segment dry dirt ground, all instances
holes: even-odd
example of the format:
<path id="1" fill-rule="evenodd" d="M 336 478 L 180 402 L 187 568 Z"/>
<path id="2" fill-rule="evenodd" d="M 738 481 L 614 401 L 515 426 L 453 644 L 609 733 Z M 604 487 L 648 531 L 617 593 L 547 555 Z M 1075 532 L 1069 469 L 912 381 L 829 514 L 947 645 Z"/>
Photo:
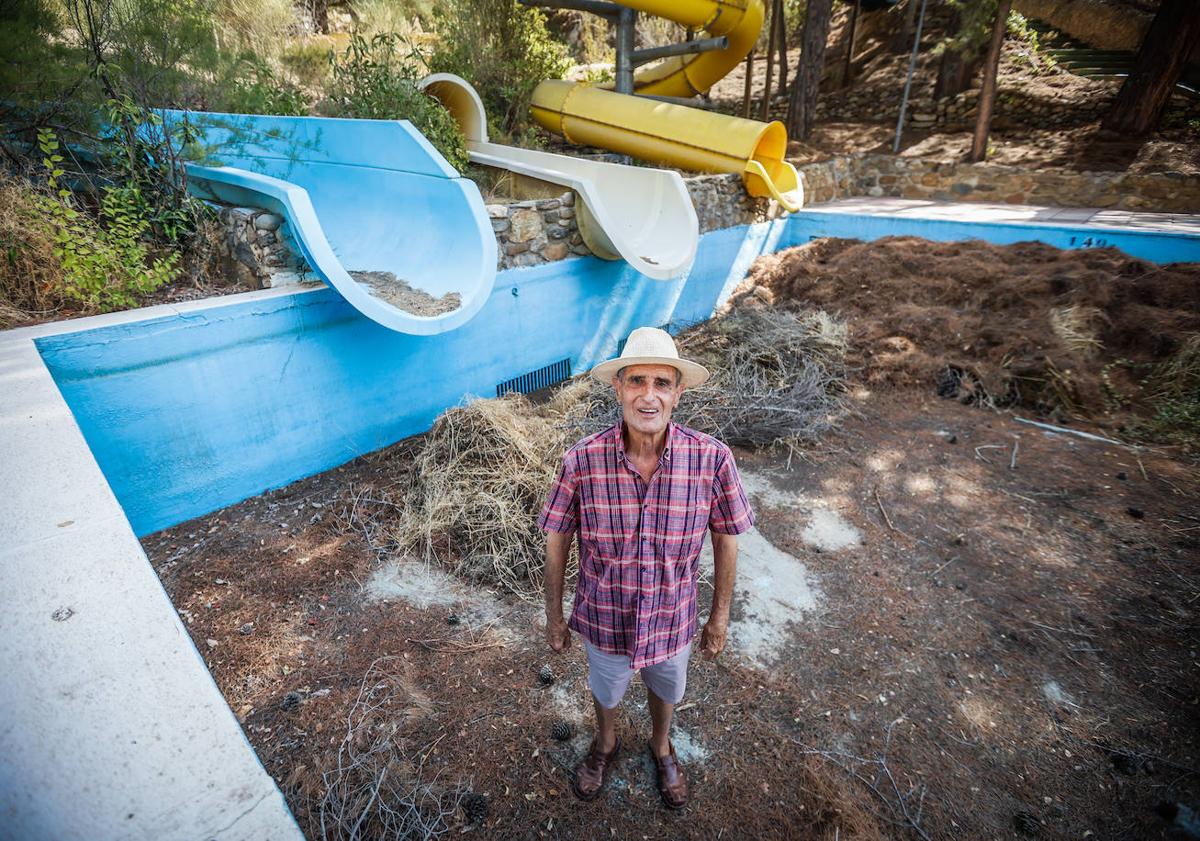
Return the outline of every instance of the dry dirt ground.
<path id="1" fill-rule="evenodd" d="M 714 663 L 695 661 L 678 725 L 696 798 L 684 816 L 669 815 L 659 803 L 641 746 L 649 723 L 637 684 L 621 731 L 628 749 L 605 801 L 581 806 L 570 793 L 568 771 L 587 746 L 587 692 L 578 645 L 566 656 L 551 655 L 539 641 L 535 607 L 455 586 L 417 568 L 390 574 L 369 545 L 370 498 L 408 456 L 405 444 L 146 539 L 147 551 L 250 740 L 312 838 L 324 784 L 367 671 L 375 661 L 403 687 L 395 741 L 424 762 L 426 777 L 486 796 L 486 816 L 472 825 L 460 809 L 448 822 L 490 838 L 922 837 L 1175 838 L 1153 810 L 1161 803 L 1200 803 L 1200 719 L 1196 612 L 1200 595 L 1200 476 L 1171 458 L 1038 431 L 999 414 L 913 393 L 861 396 L 856 413 L 803 461 L 740 452 L 741 468 L 751 477 L 762 536 L 798 561 L 817 605 L 800 613 L 762 667 L 734 649 Z M 849 524 L 850 542 L 833 549 L 811 533 L 821 510 Z M 733 633 L 775 618 L 749 616 L 745 564 Z M 560 718 L 573 724 L 574 739 L 556 743 L 550 729 Z M 558 679 L 544 687 L 537 673 L 548 662 Z"/>
<path id="2" fill-rule="evenodd" d="M 335 837 L 369 804 L 368 829 L 379 826 L 381 802 L 369 797 L 384 767 L 435 826 L 484 838 L 1183 838 L 1163 817 L 1175 804 L 1200 805 L 1200 507 L 1200 470 L 1176 451 L 1128 448 L 1035 429 L 1004 413 L 938 398 L 936 382 L 920 379 L 855 385 L 839 426 L 799 456 L 742 450 L 738 459 L 759 518 L 757 529 L 744 537 L 729 651 L 715 662 L 694 661 L 674 738 L 693 785 L 694 803 L 680 816 L 660 805 L 643 745 L 649 722 L 640 685 L 631 688 L 621 732 L 627 748 L 603 801 L 582 805 L 570 793 L 569 773 L 588 745 L 590 712 L 580 648 L 555 656 L 541 642 L 538 607 L 458 582 L 437 569 L 399 558 L 383 527 L 419 439 L 152 536 L 143 544 L 228 702 L 310 838 Z M 398 794 L 381 799 L 399 812 Z"/>

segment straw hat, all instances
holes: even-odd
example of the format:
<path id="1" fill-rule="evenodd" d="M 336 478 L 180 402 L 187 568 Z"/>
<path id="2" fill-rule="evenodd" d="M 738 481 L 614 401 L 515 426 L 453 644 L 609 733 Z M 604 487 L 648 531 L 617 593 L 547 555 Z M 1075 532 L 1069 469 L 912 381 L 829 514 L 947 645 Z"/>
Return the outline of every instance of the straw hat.
<path id="1" fill-rule="evenodd" d="M 667 365 L 675 368 L 682 373 L 682 384 L 686 387 L 695 387 L 705 382 L 710 376 L 709 370 L 694 362 L 680 358 L 674 341 L 668 333 L 658 328 L 642 327 L 634 330 L 629 336 L 620 357 L 602 363 L 591 369 L 591 376 L 602 383 L 609 384 L 619 369 L 633 365 Z"/>

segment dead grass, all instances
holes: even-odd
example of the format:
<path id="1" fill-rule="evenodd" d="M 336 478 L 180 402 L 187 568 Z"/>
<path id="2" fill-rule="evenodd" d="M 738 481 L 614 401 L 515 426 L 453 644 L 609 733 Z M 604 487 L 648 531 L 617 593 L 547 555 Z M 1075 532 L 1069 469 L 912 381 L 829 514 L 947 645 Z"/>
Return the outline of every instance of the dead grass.
<path id="1" fill-rule="evenodd" d="M 51 316 L 63 303 L 56 291 L 63 286 L 64 277 L 61 265 L 54 253 L 52 233 L 36 203 L 36 193 L 27 182 L 0 174 L 0 330 L 14 327 Z"/>
<path id="2" fill-rule="evenodd" d="M 424 559 L 438 561 L 465 578 L 533 601 L 541 597 L 545 540 L 535 521 L 565 448 L 580 437 L 610 427 L 620 416 L 610 388 L 583 375 L 561 388 L 545 403 L 535 404 L 522 395 L 476 400 L 443 413 L 426 436 L 415 460 L 403 504 L 388 504 L 395 513 L 388 542 Z M 675 420 L 735 445 L 796 447 L 825 431 L 841 411 L 839 395 L 845 375 L 846 330 L 843 324 L 824 313 L 749 305 L 685 332 L 678 338 L 682 354 L 700 361 L 715 373 L 708 383 L 685 394 Z M 569 582 L 574 576 L 573 562 L 568 571 Z"/>
<path id="3" fill-rule="evenodd" d="M 424 440 L 424 445 L 413 466 L 411 489 L 401 510 L 395 532 L 397 542 L 428 559 L 439 560 L 470 580 L 495 586 L 528 599 L 540 593 L 545 540 L 534 520 L 554 475 L 556 460 L 563 448 L 564 435 L 522 395 L 510 395 L 500 399 L 476 400 L 442 414 Z"/>

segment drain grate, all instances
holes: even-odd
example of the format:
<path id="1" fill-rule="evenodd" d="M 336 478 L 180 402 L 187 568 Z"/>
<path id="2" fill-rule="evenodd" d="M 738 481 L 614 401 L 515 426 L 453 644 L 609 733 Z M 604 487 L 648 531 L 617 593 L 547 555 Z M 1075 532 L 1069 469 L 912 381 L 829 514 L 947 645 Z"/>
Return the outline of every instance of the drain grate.
<path id="1" fill-rule="evenodd" d="M 496 387 L 496 396 L 500 397 L 507 393 L 514 392 L 529 394 L 565 381 L 571 377 L 571 366 L 569 357 L 500 383 Z"/>

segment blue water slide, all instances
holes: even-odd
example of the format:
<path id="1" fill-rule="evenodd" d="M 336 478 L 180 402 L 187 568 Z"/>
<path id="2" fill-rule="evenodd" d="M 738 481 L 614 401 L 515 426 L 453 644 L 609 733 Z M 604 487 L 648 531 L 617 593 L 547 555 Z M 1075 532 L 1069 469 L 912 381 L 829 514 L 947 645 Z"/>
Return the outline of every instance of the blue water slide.
<path id="1" fill-rule="evenodd" d="M 187 165 L 190 190 L 201 197 L 231 204 L 263 207 L 286 218 L 288 238 L 316 273 L 364 315 L 392 330 L 428 336 L 456 328 L 472 318 L 485 303 L 494 285 L 498 247 L 477 186 L 459 175 L 410 122 L 267 116 L 171 111 L 164 116 L 172 124 L 186 119 L 196 134 L 195 161 Z"/>

